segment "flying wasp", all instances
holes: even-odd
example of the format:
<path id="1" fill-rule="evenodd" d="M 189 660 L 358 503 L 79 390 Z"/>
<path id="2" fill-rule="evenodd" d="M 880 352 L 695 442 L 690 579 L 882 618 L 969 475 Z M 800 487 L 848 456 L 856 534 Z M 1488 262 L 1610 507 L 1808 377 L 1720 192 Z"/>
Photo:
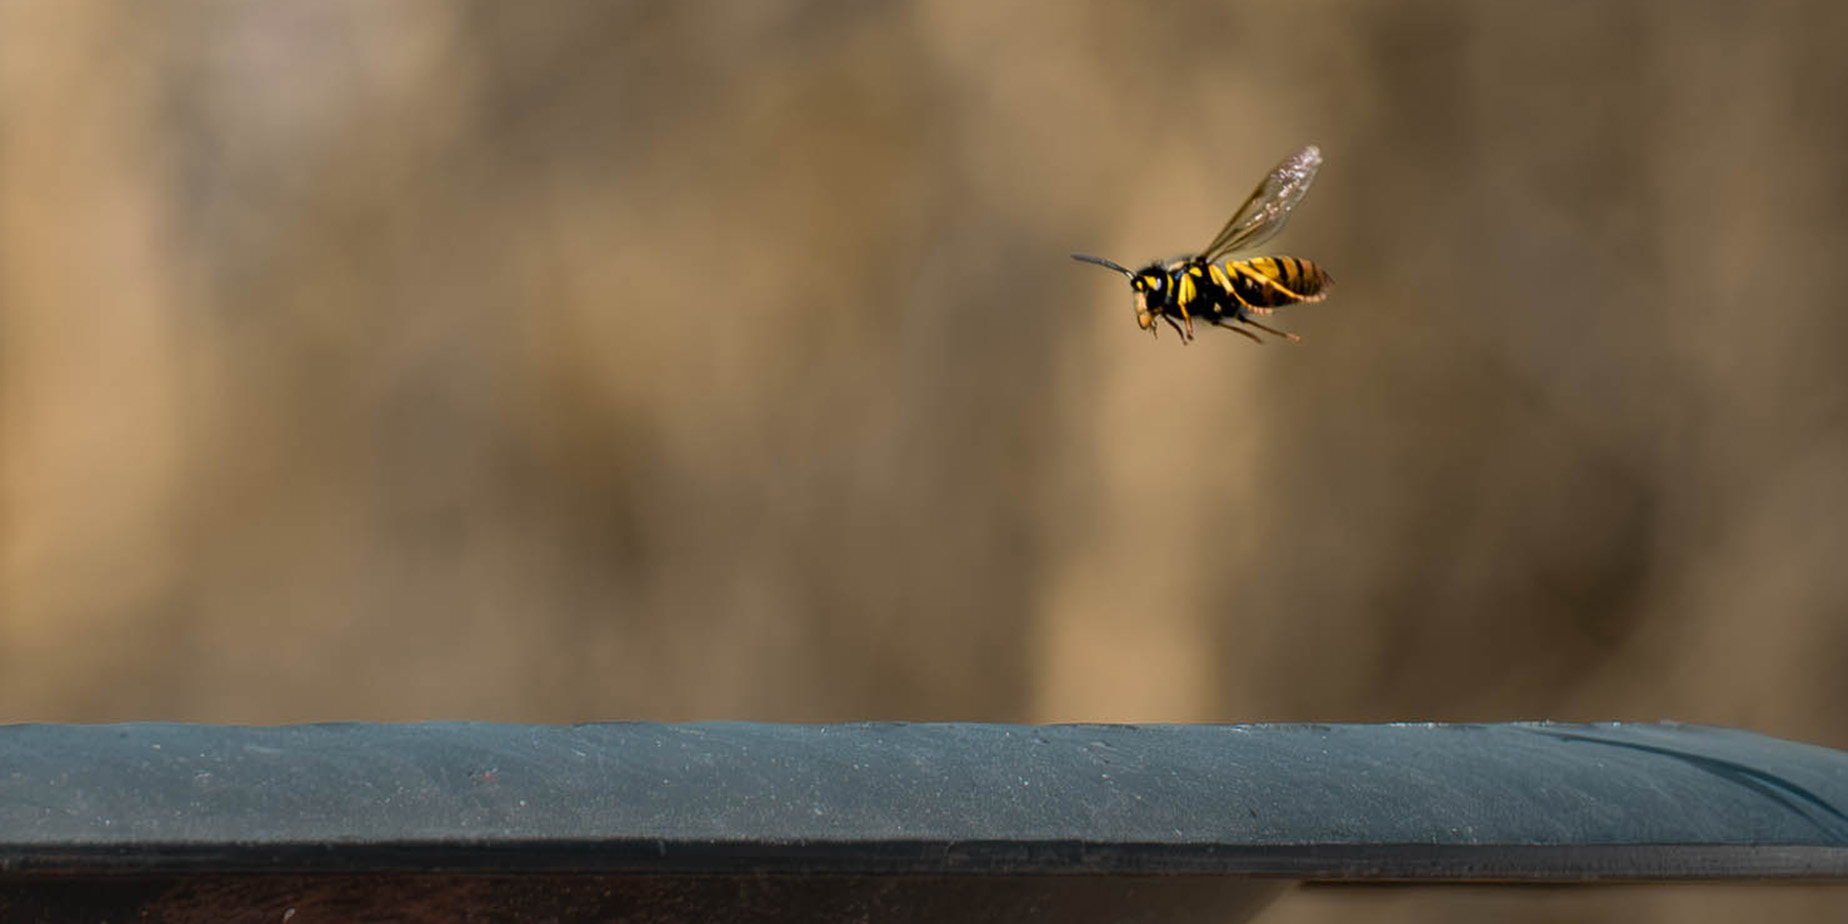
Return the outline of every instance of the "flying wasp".
<path id="1" fill-rule="evenodd" d="M 1283 305 L 1322 301 L 1332 280 L 1322 268 L 1307 260 L 1283 256 L 1225 259 L 1232 254 L 1253 250 L 1278 233 L 1315 178 L 1322 160 L 1320 150 L 1311 144 L 1277 165 L 1200 253 L 1166 262 L 1155 262 L 1137 271 L 1100 257 L 1073 253 L 1073 260 L 1099 265 L 1126 275 L 1132 287 L 1139 326 L 1157 336 L 1156 319 L 1175 327 L 1184 344 L 1193 339 L 1195 318 L 1229 329 L 1262 344 L 1262 339 L 1239 324 L 1298 342 L 1299 336 L 1267 326 L 1256 319 Z"/>

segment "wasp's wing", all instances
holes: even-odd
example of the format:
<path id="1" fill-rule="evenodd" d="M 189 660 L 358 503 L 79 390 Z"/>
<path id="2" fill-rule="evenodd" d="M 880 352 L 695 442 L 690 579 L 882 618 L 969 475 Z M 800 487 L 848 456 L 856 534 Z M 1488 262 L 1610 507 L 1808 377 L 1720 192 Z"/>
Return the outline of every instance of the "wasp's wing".
<path id="1" fill-rule="evenodd" d="M 1201 251 L 1200 258 L 1210 262 L 1234 251 L 1256 247 L 1280 231 L 1290 213 L 1307 192 L 1323 160 L 1318 147 L 1310 145 L 1278 164 L 1237 211 L 1208 246 Z"/>

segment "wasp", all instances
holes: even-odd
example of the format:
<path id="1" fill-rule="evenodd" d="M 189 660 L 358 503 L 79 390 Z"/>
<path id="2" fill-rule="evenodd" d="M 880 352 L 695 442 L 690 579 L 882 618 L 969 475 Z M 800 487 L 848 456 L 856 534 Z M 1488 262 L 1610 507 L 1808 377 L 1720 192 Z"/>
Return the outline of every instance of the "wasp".
<path id="1" fill-rule="evenodd" d="M 1271 171 L 1202 251 L 1167 262 L 1154 262 L 1136 272 L 1105 258 L 1073 253 L 1073 260 L 1099 265 L 1126 275 L 1135 296 L 1135 315 L 1140 327 L 1158 336 L 1157 318 L 1176 329 L 1184 344 L 1194 339 L 1194 319 L 1232 330 L 1261 344 L 1263 340 L 1240 324 L 1297 342 L 1300 337 L 1268 326 L 1258 320 L 1280 306 L 1323 300 L 1332 279 L 1322 268 L 1307 260 L 1284 256 L 1264 256 L 1226 260 L 1230 255 L 1255 249 L 1276 235 L 1308 190 L 1323 161 L 1318 147 L 1310 145 L 1282 161 Z"/>

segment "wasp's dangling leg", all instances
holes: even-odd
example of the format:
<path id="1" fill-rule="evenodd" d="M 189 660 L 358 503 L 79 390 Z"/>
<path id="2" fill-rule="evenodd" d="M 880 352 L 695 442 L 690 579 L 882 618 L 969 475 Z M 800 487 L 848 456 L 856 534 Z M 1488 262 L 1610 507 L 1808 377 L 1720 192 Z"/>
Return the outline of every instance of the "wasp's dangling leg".
<path id="1" fill-rule="evenodd" d="M 1211 322 L 1216 326 L 1232 331 L 1246 337 L 1259 344 L 1262 345 L 1263 341 L 1256 335 L 1239 327 L 1234 324 L 1219 320 L 1215 320 Z"/>
<path id="2" fill-rule="evenodd" d="M 1283 337 L 1292 342 L 1301 342 L 1302 338 L 1292 333 L 1275 329 L 1253 320 L 1248 319 L 1244 319 L 1243 322 L 1271 334 Z"/>
<path id="3" fill-rule="evenodd" d="M 1189 338 L 1187 332 L 1183 329 L 1181 325 L 1170 316 L 1163 314 L 1161 319 L 1176 330 L 1184 345 L 1186 344 Z M 1158 329 L 1153 325 L 1149 328 L 1153 332 Z"/>
<path id="4" fill-rule="evenodd" d="M 1302 342 L 1299 336 L 1272 328 L 1252 319 L 1251 314 L 1268 315 L 1274 313 L 1272 308 L 1255 305 L 1248 301 L 1233 288 L 1226 289 L 1238 303 L 1239 309 L 1235 315 L 1238 321 L 1275 335 L 1283 337 L 1292 342 Z M 1268 282 L 1268 278 L 1235 264 L 1229 264 L 1240 274 Z M 1240 332 L 1257 338 L 1242 329 Z M 1278 287 L 1280 291 L 1288 291 Z"/>

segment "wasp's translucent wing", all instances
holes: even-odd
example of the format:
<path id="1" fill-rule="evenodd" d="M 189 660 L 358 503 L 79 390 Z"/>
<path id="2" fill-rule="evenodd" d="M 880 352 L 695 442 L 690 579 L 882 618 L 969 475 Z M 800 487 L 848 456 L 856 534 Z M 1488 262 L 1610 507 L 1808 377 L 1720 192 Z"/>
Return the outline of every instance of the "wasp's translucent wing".
<path id="1" fill-rule="evenodd" d="M 1200 258 L 1210 262 L 1234 251 L 1256 247 L 1280 231 L 1290 213 L 1307 192 L 1322 162 L 1318 146 L 1310 145 L 1278 164 L 1229 220 L 1210 245 L 1201 251 Z"/>

